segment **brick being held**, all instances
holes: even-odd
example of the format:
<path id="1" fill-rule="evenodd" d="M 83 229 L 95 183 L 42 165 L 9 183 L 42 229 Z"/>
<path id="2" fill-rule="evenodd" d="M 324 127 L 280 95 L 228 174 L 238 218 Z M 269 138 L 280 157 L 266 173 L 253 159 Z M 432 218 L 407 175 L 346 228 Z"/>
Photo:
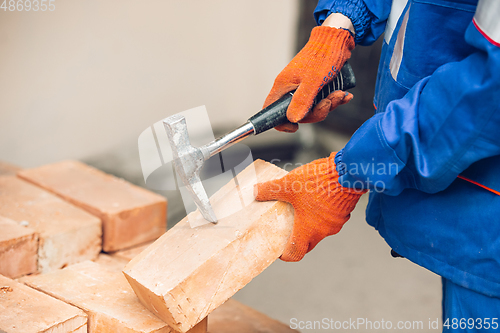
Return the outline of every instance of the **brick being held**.
<path id="1" fill-rule="evenodd" d="M 255 202 L 253 195 L 253 185 L 257 182 L 261 182 L 282 177 L 287 172 L 271 164 L 257 159 L 253 164 L 237 175 L 235 180 L 226 185 L 211 197 L 211 203 L 219 220 L 218 224 L 207 224 L 191 229 L 188 219 L 194 219 L 194 225 L 199 225 L 195 219 L 204 219 L 197 210 L 185 218 L 137 256 L 125 267 L 124 274 L 141 301 L 149 310 L 180 332 L 186 332 L 227 300 L 259 274 L 281 255 L 291 233 L 294 213 L 291 205 L 281 202 Z M 226 217 L 221 218 L 228 210 L 240 205 L 240 209 Z"/>

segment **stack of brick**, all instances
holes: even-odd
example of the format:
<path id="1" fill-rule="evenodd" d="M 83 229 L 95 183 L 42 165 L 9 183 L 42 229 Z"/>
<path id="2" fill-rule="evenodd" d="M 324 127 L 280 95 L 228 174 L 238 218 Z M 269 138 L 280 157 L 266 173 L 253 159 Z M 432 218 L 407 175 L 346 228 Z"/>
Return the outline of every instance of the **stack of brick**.
<path id="1" fill-rule="evenodd" d="M 30 169 L 22 170 L 18 167 L 0 162 L 0 254 L 0 274 L 14 278 L 27 274 L 38 272 L 46 272 L 82 261 L 95 259 L 102 250 L 109 252 L 126 249 L 156 239 L 166 230 L 166 212 L 167 204 L 165 198 L 83 164 L 75 161 L 67 161 Z"/>

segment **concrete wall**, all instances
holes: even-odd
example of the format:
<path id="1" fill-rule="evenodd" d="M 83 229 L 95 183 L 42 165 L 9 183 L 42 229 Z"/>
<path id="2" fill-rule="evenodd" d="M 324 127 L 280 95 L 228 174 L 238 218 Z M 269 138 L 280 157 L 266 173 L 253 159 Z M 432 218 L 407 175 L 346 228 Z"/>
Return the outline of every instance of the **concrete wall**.
<path id="1" fill-rule="evenodd" d="M 293 56 L 297 1 L 287 0 L 217 0 L 149 1 L 111 0 L 56 0 L 54 11 L 0 11 L 0 159 L 26 167 L 34 166 L 58 160 L 72 158 L 81 159 L 108 151 L 126 140 L 135 139 L 147 126 L 169 115 L 200 105 L 207 105 L 213 127 L 227 127 L 238 125 L 260 108 L 276 75 Z"/>

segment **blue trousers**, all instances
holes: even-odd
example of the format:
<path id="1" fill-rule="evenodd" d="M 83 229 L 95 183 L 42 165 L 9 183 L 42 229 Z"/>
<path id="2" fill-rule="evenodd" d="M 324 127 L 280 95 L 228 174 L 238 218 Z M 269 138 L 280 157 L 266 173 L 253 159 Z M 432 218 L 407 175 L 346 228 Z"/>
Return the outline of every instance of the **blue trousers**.
<path id="1" fill-rule="evenodd" d="M 443 332 L 500 332 L 500 298 L 491 297 L 457 285 L 450 281 L 443 278 Z"/>

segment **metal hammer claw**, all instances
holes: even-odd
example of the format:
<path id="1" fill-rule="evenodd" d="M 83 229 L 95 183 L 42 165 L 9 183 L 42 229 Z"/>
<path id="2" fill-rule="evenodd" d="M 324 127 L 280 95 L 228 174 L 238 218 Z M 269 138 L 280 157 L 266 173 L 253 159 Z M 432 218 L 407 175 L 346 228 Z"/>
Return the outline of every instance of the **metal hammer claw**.
<path id="1" fill-rule="evenodd" d="M 191 195 L 204 218 L 213 223 L 217 223 L 217 218 L 214 212 L 200 178 L 200 171 L 205 161 L 227 148 L 251 135 L 256 135 L 287 122 L 286 111 L 293 97 L 294 91 L 286 94 L 280 99 L 248 119 L 246 123 L 234 130 L 199 148 L 192 146 L 190 142 L 185 118 L 181 115 L 176 114 L 163 120 L 174 158 L 174 166 L 177 173 Z M 346 90 L 355 86 L 355 78 L 351 67 L 347 62 L 338 75 L 319 92 L 315 100 L 315 105 L 335 90 Z"/>

